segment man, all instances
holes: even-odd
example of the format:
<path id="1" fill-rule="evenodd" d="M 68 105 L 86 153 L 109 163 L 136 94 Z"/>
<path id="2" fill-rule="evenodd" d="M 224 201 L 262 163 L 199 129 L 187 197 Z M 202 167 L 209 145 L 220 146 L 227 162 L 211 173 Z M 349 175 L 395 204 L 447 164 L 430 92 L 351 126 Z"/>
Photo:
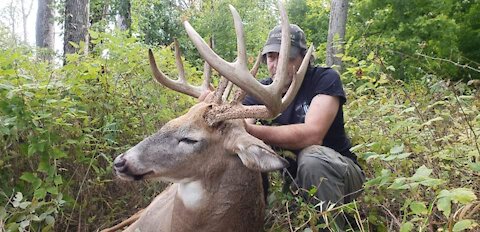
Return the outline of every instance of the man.
<path id="1" fill-rule="evenodd" d="M 319 206 L 319 210 L 326 209 L 328 203 L 340 205 L 351 201 L 358 196 L 365 178 L 364 174 L 357 162 L 356 155 L 350 152 L 351 145 L 344 128 L 343 105 L 346 101 L 345 93 L 338 73 L 332 69 L 328 68 L 316 67 L 310 64 L 301 87 L 292 103 L 281 115 L 270 122 L 261 121 L 261 125 L 249 123 L 245 126 L 248 132 L 271 146 L 292 151 L 296 154 L 296 160 L 291 160 L 291 166 L 289 170 L 294 178 L 294 186 L 307 191 L 314 187 L 318 189 L 314 198 L 309 198 L 305 191 L 303 196 L 314 205 L 322 201 L 326 203 Z M 289 55 L 288 73 L 291 79 L 299 67 L 307 51 L 305 35 L 301 28 L 296 25 L 290 24 L 291 44 Z M 271 77 L 260 81 L 264 84 L 270 84 L 275 77 L 280 47 L 281 27 L 280 25 L 272 29 L 262 51 L 263 58 L 266 63 Z M 260 103 L 248 95 L 244 101 L 244 105 L 255 105 Z"/>

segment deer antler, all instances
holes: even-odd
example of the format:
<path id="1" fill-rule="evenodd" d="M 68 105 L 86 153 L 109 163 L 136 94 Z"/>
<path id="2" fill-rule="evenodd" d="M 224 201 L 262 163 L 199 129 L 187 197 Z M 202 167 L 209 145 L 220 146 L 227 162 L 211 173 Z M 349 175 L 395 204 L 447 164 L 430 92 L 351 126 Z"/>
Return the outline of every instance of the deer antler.
<path id="1" fill-rule="evenodd" d="M 188 95 L 197 98 L 205 91 L 209 89 L 210 84 L 211 74 L 210 66 L 205 61 L 204 72 L 204 78 L 202 86 L 195 86 L 188 84 L 185 77 L 185 73 L 183 63 L 181 59 L 181 54 L 178 41 L 175 38 L 174 42 L 175 46 L 175 52 L 176 64 L 178 71 L 178 80 L 173 80 L 165 75 L 162 71 L 158 69 L 153 53 L 149 48 L 149 59 L 151 68 L 154 76 L 158 82 L 171 89 Z"/>
<path id="2" fill-rule="evenodd" d="M 286 94 L 282 97 L 282 91 L 288 80 L 287 68 L 290 46 L 290 32 L 287 14 L 281 1 L 279 1 L 279 7 L 282 24 L 282 37 L 281 48 L 279 54 L 279 61 L 277 65 L 277 72 L 272 84 L 266 86 L 259 83 L 247 68 L 247 61 L 243 27 L 240 16 L 234 7 L 230 5 L 230 9 L 233 16 L 237 38 L 237 59 L 233 62 L 228 62 L 220 57 L 209 47 L 198 33 L 193 28 L 188 22 L 184 22 L 187 33 L 201 55 L 209 64 L 223 76 L 232 82 L 240 88 L 263 103 L 265 106 L 244 106 L 237 104 L 222 105 L 218 107 L 212 108 L 206 116 L 206 120 L 210 124 L 224 120 L 238 118 L 270 118 L 275 117 L 289 105 L 295 96 L 299 89 L 303 80 L 313 48 L 314 47 L 310 47 Z M 238 101 L 233 102 L 238 104 Z"/>
<path id="3" fill-rule="evenodd" d="M 276 74 L 272 84 L 268 85 L 263 85 L 256 80 L 255 76 L 260 63 L 261 55 L 259 55 L 255 64 L 251 71 L 248 70 L 243 25 L 239 14 L 233 6 L 229 6 L 233 16 L 237 39 L 237 59 L 233 62 L 227 62 L 223 58 L 219 57 L 187 21 L 184 24 L 187 33 L 199 52 L 202 58 L 212 67 L 220 73 L 225 79 L 222 78 L 211 102 L 214 106 L 204 116 L 207 123 L 211 125 L 224 120 L 243 118 L 253 118 L 264 119 L 276 117 L 280 113 L 292 102 L 302 83 L 313 51 L 313 46 L 310 47 L 284 96 L 283 91 L 288 81 L 288 74 L 287 69 L 290 46 L 290 31 L 287 14 L 281 0 L 278 1 L 282 24 L 282 37 Z M 149 51 L 151 67 L 155 77 L 159 82 L 172 89 L 198 98 L 202 92 L 208 89 L 210 78 L 206 68 L 205 75 L 209 77 L 204 80 L 203 87 L 191 86 L 186 82 L 177 42 L 175 40 L 177 67 L 179 70 L 179 79 L 175 81 L 168 78 L 157 68 L 152 52 Z M 222 104 L 222 98 L 225 102 L 229 91 L 228 80 L 240 88 L 236 93 L 233 101 L 227 104 Z M 264 104 L 255 106 L 244 106 L 240 104 L 246 94 L 251 95 Z"/>

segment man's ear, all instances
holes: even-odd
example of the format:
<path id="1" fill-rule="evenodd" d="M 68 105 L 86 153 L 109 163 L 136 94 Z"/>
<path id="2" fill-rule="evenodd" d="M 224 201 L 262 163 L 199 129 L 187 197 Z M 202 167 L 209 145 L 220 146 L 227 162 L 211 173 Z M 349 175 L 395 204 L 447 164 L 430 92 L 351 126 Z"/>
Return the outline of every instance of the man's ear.
<path id="1" fill-rule="evenodd" d="M 232 150 L 232 151 L 238 155 L 242 162 L 247 168 L 258 171 L 265 172 L 276 170 L 288 167 L 289 163 L 283 158 L 279 156 L 267 145 L 262 141 L 247 133 L 243 133 L 237 137 L 233 138 L 230 142 L 229 146 Z"/>

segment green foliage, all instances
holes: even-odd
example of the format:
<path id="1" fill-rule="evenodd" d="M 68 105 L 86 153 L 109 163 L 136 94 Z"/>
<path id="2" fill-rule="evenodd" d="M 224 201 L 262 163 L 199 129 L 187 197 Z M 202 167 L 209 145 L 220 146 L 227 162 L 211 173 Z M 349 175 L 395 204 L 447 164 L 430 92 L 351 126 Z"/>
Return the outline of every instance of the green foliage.
<path id="1" fill-rule="evenodd" d="M 433 59 L 429 57 L 449 59 L 462 64 L 468 64 L 475 68 L 479 61 L 475 54 L 480 45 L 471 40 L 467 43 L 466 39 L 473 39 L 477 37 L 478 23 L 471 23 L 476 18 L 470 12 L 478 7 L 479 1 L 419 1 L 415 0 L 401 1 L 379 0 L 370 0 L 368 1 L 353 1 L 349 14 L 349 21 L 347 31 L 347 37 L 354 37 L 357 42 L 354 46 L 358 49 L 355 54 L 367 53 L 373 50 L 384 58 L 384 62 L 395 67 L 400 72 L 392 74 L 395 78 L 405 80 L 414 79 L 418 80 L 424 75 L 434 72 L 442 78 L 455 79 L 464 79 L 479 78 L 479 73 L 458 68 L 460 65 Z M 466 13 L 458 13 L 459 9 Z"/>
<path id="2" fill-rule="evenodd" d="M 133 30 L 138 32 L 144 43 L 151 45 L 167 45 L 174 41 L 172 40 L 179 36 L 183 28 L 181 25 L 180 15 L 180 11 L 176 5 L 172 1 L 158 0 L 151 1 L 142 0 L 140 1 L 131 1 L 132 7 L 132 24 Z"/>
<path id="3" fill-rule="evenodd" d="M 203 2 L 202 7 L 199 11 L 194 11 L 190 13 L 196 17 L 191 17 L 189 21 L 201 36 L 206 39 L 213 37 L 215 50 L 221 57 L 228 61 L 233 61 L 237 55 L 235 30 L 231 13 L 228 5 L 234 6 L 241 16 L 244 27 L 245 35 L 245 43 L 247 47 L 247 51 L 249 63 L 253 64 L 265 41 L 268 34 L 269 30 L 275 26 L 275 22 L 278 17 L 278 11 L 275 10 L 276 2 L 271 0 L 265 1 L 248 1 L 240 0 L 230 1 L 223 0 L 219 1 L 207 1 Z M 184 38 L 182 44 L 186 44 L 188 39 Z"/>
<path id="4" fill-rule="evenodd" d="M 4 223 L 6 231 L 49 231 L 81 226 L 90 230 L 96 229 L 104 219 L 100 215 L 108 215 L 116 208 L 125 208 L 125 204 L 145 204 L 142 198 L 124 202 L 125 192 L 140 187 L 111 192 L 118 184 L 112 182 L 111 160 L 119 153 L 155 131 L 160 125 L 183 112 L 196 101 L 165 89 L 152 80 L 147 61 L 147 47 L 119 33 L 107 34 L 90 31 L 95 50 L 89 55 L 80 53 L 67 56 L 67 64 L 60 68 L 54 68 L 45 63 L 35 62 L 32 54 L 15 48 L 2 48 L 0 58 L 0 159 L 0 224 Z M 168 46 L 154 51 L 161 56 L 159 65 L 168 75 L 175 76 L 174 54 Z M 186 72 L 195 83 L 202 75 L 186 62 Z M 119 201 L 106 204 L 106 200 L 116 196 Z M 82 215 L 82 221 L 73 223 L 69 218 L 77 218 Z"/>
<path id="5" fill-rule="evenodd" d="M 365 190 L 361 205 L 368 214 L 367 221 L 378 229 L 390 224 L 397 230 L 404 231 L 435 229 L 448 230 L 457 230 L 476 227 L 475 220 L 479 220 L 477 211 L 470 208 L 478 205 L 477 197 L 480 192 L 478 184 L 480 181 L 476 167 L 480 161 L 480 134 L 479 111 L 480 102 L 475 90 L 468 89 L 464 83 L 453 84 L 439 79 L 441 70 L 435 70 L 431 74 L 423 76 L 420 80 L 412 80 L 408 83 L 392 78 L 398 71 L 392 66 L 388 66 L 381 55 L 375 52 L 371 52 L 359 57 L 352 56 L 349 49 L 351 45 L 347 44 L 347 49 L 342 58 L 347 66 L 343 77 L 346 84 L 349 100 L 346 110 L 346 124 L 354 144 L 358 145 L 352 149 L 359 155 L 369 179 L 365 185 Z"/>
<path id="6" fill-rule="evenodd" d="M 315 46 L 317 52 L 315 55 L 321 64 L 325 59 L 325 53 L 322 51 L 326 51 L 327 34 L 329 25 L 330 1 L 324 0 L 293 0 L 288 2 L 288 9 L 289 18 L 290 22 L 299 25 L 303 29 L 307 36 L 307 40 Z"/>

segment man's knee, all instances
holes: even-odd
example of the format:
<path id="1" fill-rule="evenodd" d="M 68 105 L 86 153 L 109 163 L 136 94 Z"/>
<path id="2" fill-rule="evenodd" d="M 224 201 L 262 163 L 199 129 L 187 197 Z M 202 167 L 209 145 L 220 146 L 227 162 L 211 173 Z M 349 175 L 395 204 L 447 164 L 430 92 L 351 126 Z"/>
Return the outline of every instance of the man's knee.
<path id="1" fill-rule="evenodd" d="M 308 190 L 313 187 L 317 187 L 317 194 L 316 195 L 320 200 L 341 203 L 348 202 L 353 196 L 343 198 L 353 191 L 357 191 L 363 182 L 362 180 L 359 184 L 355 179 L 357 175 L 362 175 L 363 179 L 363 172 L 358 172 L 356 165 L 352 160 L 327 147 L 319 146 L 310 146 L 301 151 L 298 157 L 298 167 L 296 181 L 299 186 L 298 187 Z"/>
<path id="2" fill-rule="evenodd" d="M 316 176 L 322 176 L 326 177 L 332 175 L 336 178 L 342 179 L 345 174 L 347 170 L 348 165 L 343 159 L 339 153 L 332 149 L 327 147 L 315 145 L 306 148 L 301 151 L 298 156 L 298 173 L 316 173 Z"/>

